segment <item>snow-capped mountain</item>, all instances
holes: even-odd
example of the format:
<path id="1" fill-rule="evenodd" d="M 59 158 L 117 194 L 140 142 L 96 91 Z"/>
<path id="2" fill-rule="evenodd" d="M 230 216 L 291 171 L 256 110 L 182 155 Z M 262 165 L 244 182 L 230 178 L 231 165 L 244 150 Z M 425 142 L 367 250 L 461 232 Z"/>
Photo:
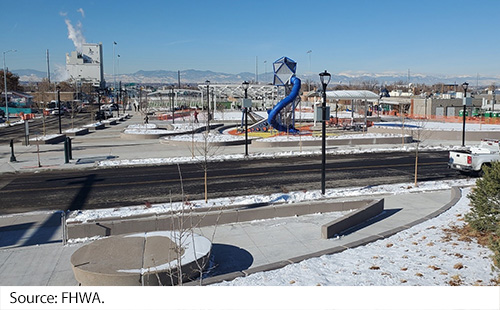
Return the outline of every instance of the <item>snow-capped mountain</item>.
<path id="1" fill-rule="evenodd" d="M 346 72 L 332 73 L 331 84 L 341 84 L 345 85 L 356 84 L 369 81 L 378 84 L 391 84 L 400 82 L 404 84 L 410 83 L 415 84 L 424 84 L 431 85 L 440 83 L 451 84 L 455 83 L 460 84 L 466 81 L 473 86 L 477 85 L 482 86 L 487 86 L 500 83 L 500 76 L 493 77 L 489 76 L 450 76 L 442 75 L 438 76 L 413 73 L 409 76 L 405 73 L 400 73 L 394 72 L 382 73 Z M 208 80 L 211 83 L 223 84 L 236 83 L 247 81 L 255 82 L 256 78 L 255 73 L 245 72 L 237 74 L 189 69 L 180 71 L 180 78 L 182 83 L 204 83 Z M 106 74 L 105 79 L 109 82 L 115 79 L 124 83 L 160 83 L 169 84 L 178 82 L 178 71 L 168 70 L 140 70 L 136 72 L 128 74 L 117 74 L 116 77 Z M 19 76 L 21 82 L 33 82 L 40 81 L 47 76 L 46 72 L 28 69 L 13 70 L 13 72 Z M 258 74 L 258 81 L 261 83 L 272 83 L 273 77 L 272 72 Z M 297 75 L 304 81 L 310 81 L 314 83 L 319 83 L 319 77 L 315 74 L 299 74 Z"/>

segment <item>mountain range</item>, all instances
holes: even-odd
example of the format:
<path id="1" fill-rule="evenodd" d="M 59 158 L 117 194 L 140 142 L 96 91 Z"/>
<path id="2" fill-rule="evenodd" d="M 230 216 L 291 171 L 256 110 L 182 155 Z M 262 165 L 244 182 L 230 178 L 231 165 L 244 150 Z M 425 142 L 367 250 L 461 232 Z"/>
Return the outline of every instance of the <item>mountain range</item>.
<path id="1" fill-rule="evenodd" d="M 406 83 L 434 85 L 438 83 L 453 84 L 461 84 L 466 81 L 473 87 L 478 86 L 487 86 L 500 83 L 500 77 L 472 76 L 438 76 L 418 74 L 410 75 L 394 73 L 384 73 L 380 74 L 372 73 L 339 73 L 337 74 L 332 74 L 331 84 L 356 84 L 365 82 L 381 84 Z M 233 84 L 245 81 L 255 82 L 256 76 L 254 73 L 246 72 L 235 74 L 191 69 L 180 71 L 180 78 L 182 83 L 193 83 L 203 84 L 208 79 L 210 83 L 223 84 Z M 117 74 L 115 78 L 111 75 L 105 75 L 105 79 L 109 83 L 115 80 L 123 83 L 162 84 L 172 84 L 178 82 L 178 71 L 160 70 L 144 71 L 146 70 L 140 70 L 136 72 L 128 74 Z M 46 72 L 29 69 L 11 70 L 19 76 L 21 82 L 35 82 L 40 81 L 47 76 Z M 298 77 L 304 81 L 311 81 L 314 83 L 319 83 L 319 78 L 317 74 L 298 74 Z M 263 83 L 272 83 L 273 77 L 272 72 L 258 74 L 258 82 Z"/>

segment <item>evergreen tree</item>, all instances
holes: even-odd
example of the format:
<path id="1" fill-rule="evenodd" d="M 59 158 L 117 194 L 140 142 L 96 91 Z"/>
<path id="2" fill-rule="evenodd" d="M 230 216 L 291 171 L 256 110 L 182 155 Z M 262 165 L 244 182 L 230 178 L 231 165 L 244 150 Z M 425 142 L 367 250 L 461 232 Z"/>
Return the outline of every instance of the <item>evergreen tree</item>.
<path id="1" fill-rule="evenodd" d="M 500 162 L 493 162 L 491 166 L 487 167 L 484 167 L 484 174 L 482 178 L 477 179 L 476 186 L 468 197 L 470 199 L 472 207 L 471 212 L 466 215 L 466 220 L 470 225 L 471 227 L 480 232 L 498 233 L 500 236 L 500 229 L 499 225 L 500 219 Z"/>

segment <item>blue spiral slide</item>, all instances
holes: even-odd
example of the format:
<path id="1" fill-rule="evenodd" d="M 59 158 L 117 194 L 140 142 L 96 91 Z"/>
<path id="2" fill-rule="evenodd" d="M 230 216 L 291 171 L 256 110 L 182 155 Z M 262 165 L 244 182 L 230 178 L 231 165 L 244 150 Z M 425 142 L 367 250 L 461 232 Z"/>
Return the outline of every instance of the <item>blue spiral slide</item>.
<path id="1" fill-rule="evenodd" d="M 301 86 L 301 80 L 293 75 L 290 79 L 291 84 L 293 85 L 290 94 L 279 102 L 274 107 L 268 114 L 268 123 L 274 128 L 279 131 L 284 132 L 288 131 L 290 133 L 298 133 L 299 131 L 292 126 L 288 128 L 278 120 L 279 112 L 296 99 L 299 93 Z"/>

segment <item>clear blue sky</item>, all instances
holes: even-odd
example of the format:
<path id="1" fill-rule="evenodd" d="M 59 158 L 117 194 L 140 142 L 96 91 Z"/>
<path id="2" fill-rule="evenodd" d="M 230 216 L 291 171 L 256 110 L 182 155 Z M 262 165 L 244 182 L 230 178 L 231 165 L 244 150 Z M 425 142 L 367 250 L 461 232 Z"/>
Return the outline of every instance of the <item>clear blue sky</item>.
<path id="1" fill-rule="evenodd" d="M 396 1 L 372 0 L 360 1 L 318 0 L 314 1 L 248 0 L 135 1 L 119 0 L 63 0 L 17 0 L 2 2 L 0 17 L 1 34 L 0 39 L 1 50 L 17 49 L 17 53 L 8 53 L 6 59 L 9 69 L 32 69 L 46 71 L 46 49 L 50 50 L 51 65 L 65 66 L 65 54 L 75 49 L 73 43 L 68 37 L 67 18 L 75 28 L 79 22 L 87 43 L 103 43 L 105 73 L 112 74 L 113 41 L 117 42 L 116 53 L 120 55 L 118 73 L 130 73 L 140 70 L 182 70 L 193 69 L 232 73 L 255 72 L 257 56 L 259 73 L 270 72 L 272 62 L 284 55 L 298 62 L 298 73 L 329 71 L 333 73 L 348 72 L 406 72 L 427 74 L 500 76 L 500 0 L 461 1 L 444 0 Z"/>

